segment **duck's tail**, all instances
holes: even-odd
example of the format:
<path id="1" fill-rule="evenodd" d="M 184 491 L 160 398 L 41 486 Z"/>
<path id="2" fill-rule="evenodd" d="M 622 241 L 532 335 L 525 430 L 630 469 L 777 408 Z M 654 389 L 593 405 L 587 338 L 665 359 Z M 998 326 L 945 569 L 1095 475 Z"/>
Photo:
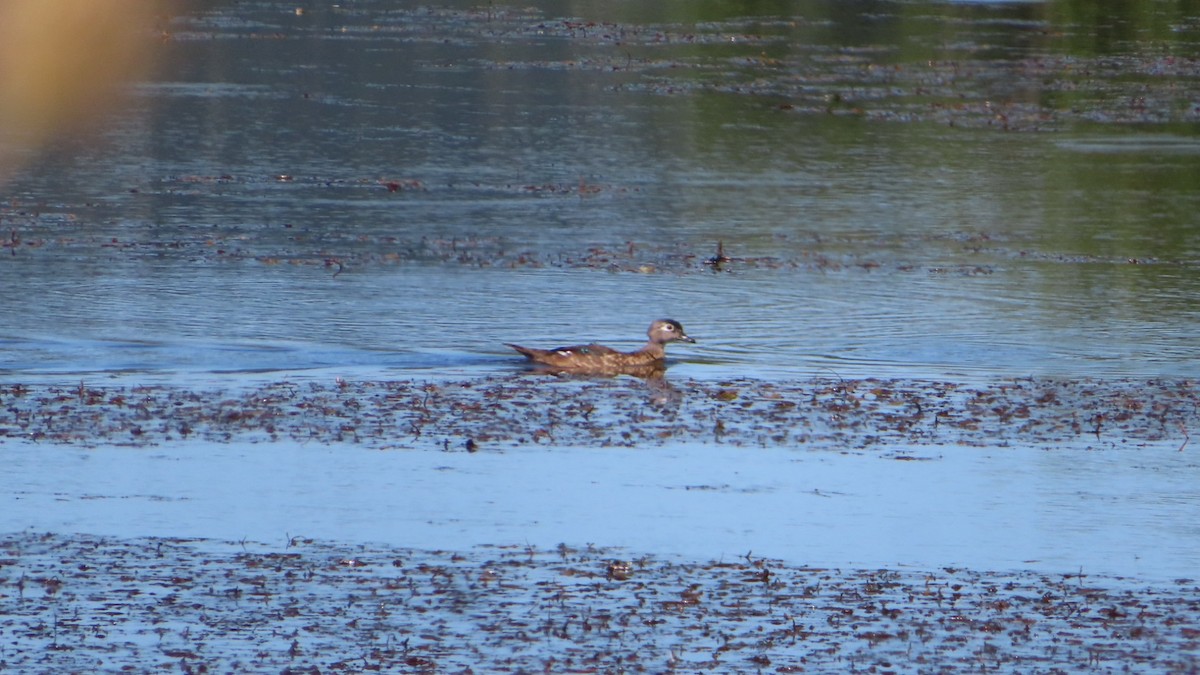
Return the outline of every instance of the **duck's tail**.
<path id="1" fill-rule="evenodd" d="M 507 346 L 522 354 L 530 360 L 534 360 L 537 355 L 537 351 L 531 348 L 526 347 L 510 343 L 503 343 Z"/>

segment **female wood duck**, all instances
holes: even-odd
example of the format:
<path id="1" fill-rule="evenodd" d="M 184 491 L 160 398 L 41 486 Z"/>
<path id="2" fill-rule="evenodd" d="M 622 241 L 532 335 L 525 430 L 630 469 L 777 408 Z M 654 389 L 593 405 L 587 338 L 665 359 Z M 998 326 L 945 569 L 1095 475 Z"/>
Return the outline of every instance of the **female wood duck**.
<path id="1" fill-rule="evenodd" d="M 634 352 L 621 352 L 605 346 L 593 344 L 563 347 L 549 350 L 525 347 L 509 343 L 505 343 L 525 356 L 534 364 L 556 372 L 571 372 L 591 374 L 629 374 L 641 376 L 660 374 L 665 368 L 665 344 L 677 341 L 695 343 L 694 339 L 686 335 L 682 326 L 678 321 L 667 319 L 653 321 L 647 332 L 649 340 L 644 346 Z"/>

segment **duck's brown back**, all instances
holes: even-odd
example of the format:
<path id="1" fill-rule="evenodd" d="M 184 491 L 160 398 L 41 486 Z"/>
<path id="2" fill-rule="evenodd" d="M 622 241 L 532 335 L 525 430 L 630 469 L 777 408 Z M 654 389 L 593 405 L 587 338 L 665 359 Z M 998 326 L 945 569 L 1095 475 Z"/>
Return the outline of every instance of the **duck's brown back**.
<path id="1" fill-rule="evenodd" d="M 513 344 L 507 344 L 533 362 L 567 370 L 574 369 L 592 371 L 610 370 L 617 372 L 632 366 L 644 366 L 661 360 L 661 358 L 641 351 L 626 353 L 601 345 L 594 344 L 563 347 L 550 350 L 525 347 Z"/>

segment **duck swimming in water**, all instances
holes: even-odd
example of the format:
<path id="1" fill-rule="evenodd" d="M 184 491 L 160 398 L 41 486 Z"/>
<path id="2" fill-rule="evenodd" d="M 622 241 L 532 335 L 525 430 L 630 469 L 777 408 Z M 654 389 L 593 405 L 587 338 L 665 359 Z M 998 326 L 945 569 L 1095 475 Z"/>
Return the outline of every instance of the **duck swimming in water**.
<path id="1" fill-rule="evenodd" d="M 641 349 L 630 352 L 623 352 L 598 344 L 581 345 L 548 349 L 531 348 L 509 343 L 507 345 L 527 357 L 532 363 L 557 372 L 575 372 L 589 374 L 633 374 L 638 375 L 660 373 L 665 369 L 665 344 L 678 341 L 693 343 L 697 342 L 686 334 L 680 322 L 670 319 L 661 319 L 653 322 L 647 331 L 648 341 Z"/>

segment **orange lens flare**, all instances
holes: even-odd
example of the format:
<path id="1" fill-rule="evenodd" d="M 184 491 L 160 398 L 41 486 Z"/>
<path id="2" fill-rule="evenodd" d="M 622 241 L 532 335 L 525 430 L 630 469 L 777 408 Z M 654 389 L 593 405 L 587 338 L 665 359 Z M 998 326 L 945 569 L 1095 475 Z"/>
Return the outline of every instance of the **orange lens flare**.
<path id="1" fill-rule="evenodd" d="M 120 101 L 121 86 L 145 71 L 151 61 L 155 37 L 152 29 L 157 2 L 113 0 L 14 0 L 0 4 L 0 179 L 10 174 L 25 158 L 56 137 L 89 128 Z"/>

